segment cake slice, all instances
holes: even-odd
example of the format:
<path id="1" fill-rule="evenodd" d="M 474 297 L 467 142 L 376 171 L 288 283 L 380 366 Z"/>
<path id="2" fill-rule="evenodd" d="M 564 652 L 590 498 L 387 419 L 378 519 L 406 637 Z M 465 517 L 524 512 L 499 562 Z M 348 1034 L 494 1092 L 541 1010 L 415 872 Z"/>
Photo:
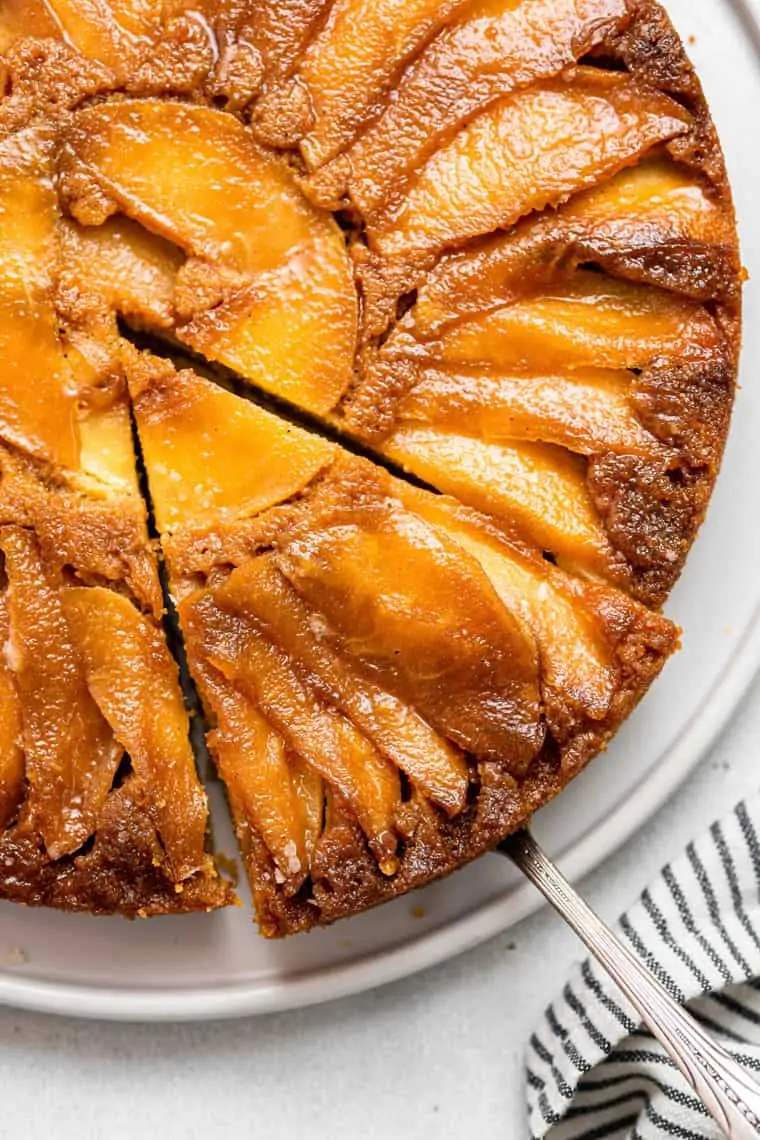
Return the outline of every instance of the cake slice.
<path id="1" fill-rule="evenodd" d="M 332 921 L 428 882 L 492 847 L 561 789 L 608 740 L 677 644 L 674 626 L 615 589 L 574 579 L 519 542 L 508 540 L 487 518 L 447 498 L 411 487 L 368 460 L 304 431 L 190 371 L 176 372 L 170 363 L 131 353 L 128 372 L 138 434 L 189 665 L 204 704 L 210 748 L 227 788 L 262 931 L 272 937 Z"/>
<path id="2" fill-rule="evenodd" d="M 229 886 L 219 878 L 207 846 L 207 804 L 195 768 L 177 667 L 165 644 L 162 626 L 163 597 L 136 472 L 129 408 L 122 374 L 105 344 L 87 358 L 61 328 L 54 305 L 58 218 L 50 131 L 32 129 L 0 141 L 0 353 L 5 364 L 0 377 L 0 643 L 0 897 L 28 904 L 130 916 L 212 909 L 234 900 Z"/>

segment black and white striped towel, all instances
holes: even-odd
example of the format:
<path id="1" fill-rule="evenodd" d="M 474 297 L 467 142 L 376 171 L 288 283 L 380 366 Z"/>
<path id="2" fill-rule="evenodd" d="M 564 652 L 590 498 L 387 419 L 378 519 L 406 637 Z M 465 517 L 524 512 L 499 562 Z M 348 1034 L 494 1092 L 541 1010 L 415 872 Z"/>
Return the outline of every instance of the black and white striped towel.
<path id="1" fill-rule="evenodd" d="M 618 923 L 617 932 L 634 953 L 643 959 L 679 1002 L 684 1002 L 741 1063 L 760 1074 L 760 796 L 746 802 L 669 865 Z M 718 1140 L 722 1135 L 657 1042 L 641 1028 L 638 1017 L 599 965 L 588 959 L 574 971 L 531 1039 L 527 1061 L 527 1083 L 531 1134 L 534 1140 L 659 1140 L 670 1136 L 688 1140 Z"/>

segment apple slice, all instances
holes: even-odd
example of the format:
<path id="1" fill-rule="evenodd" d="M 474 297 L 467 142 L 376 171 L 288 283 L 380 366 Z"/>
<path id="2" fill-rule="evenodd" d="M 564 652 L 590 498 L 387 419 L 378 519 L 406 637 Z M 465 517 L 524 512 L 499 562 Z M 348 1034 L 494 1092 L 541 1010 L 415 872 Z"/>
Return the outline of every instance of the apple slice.
<path id="1" fill-rule="evenodd" d="M 70 219 L 62 220 L 60 232 L 61 252 L 60 289 L 75 291 L 81 304 L 82 294 L 89 294 L 99 309 L 106 307 L 124 317 L 134 327 L 152 330 L 171 330 L 176 319 L 174 300 L 177 274 L 185 261 L 182 251 L 127 218 L 115 217 L 96 227 L 84 227 Z"/>
<path id="2" fill-rule="evenodd" d="M 401 73 L 409 58 L 465 4 L 464 0 L 370 0 L 335 0 L 325 26 L 306 51 L 297 72 L 298 79 L 306 88 L 312 110 L 312 126 L 300 145 L 308 167 L 313 170 L 332 157 L 354 138 L 358 130 L 383 107 L 395 78 Z"/>
<path id="3" fill-rule="evenodd" d="M 614 714 L 615 695 L 625 683 L 627 642 L 645 644 L 648 640 L 660 654 L 668 655 L 677 645 L 677 632 L 668 620 L 652 613 L 620 591 L 573 578 L 540 557 L 515 547 L 481 516 L 445 496 L 432 496 L 409 486 L 404 496 L 407 505 L 446 533 L 477 559 L 505 604 L 521 614 L 534 633 L 542 658 L 542 694 L 550 723 L 558 708 L 562 723 L 551 723 L 558 740 L 571 730 L 567 720 L 568 703 L 577 716 L 599 722 Z"/>
<path id="4" fill-rule="evenodd" d="M 158 34 L 161 26 L 162 4 L 153 0 L 44 0 L 60 31 L 60 35 L 84 56 L 101 61 L 121 79 L 127 79 L 145 51 L 150 48 Z"/>
<path id="5" fill-rule="evenodd" d="M 204 849 L 208 808 L 197 775 L 189 738 L 189 726 L 178 683 L 178 670 L 158 629 L 140 614 L 132 602 L 121 594 L 97 586 L 63 590 L 60 601 L 75 645 L 83 662 L 88 688 L 142 782 L 151 790 L 151 811 L 166 852 L 166 871 L 171 880 L 179 883 L 210 863 Z"/>
<path id="6" fill-rule="evenodd" d="M 23 731 L 20 702 L 12 671 L 8 663 L 8 655 L 12 656 L 7 598 L 4 594 L 0 598 L 0 638 L 2 642 L 0 657 L 0 831 L 4 830 L 14 819 L 23 800 L 26 791 L 24 754 L 22 748 Z"/>
<path id="7" fill-rule="evenodd" d="M 706 308 L 696 302 L 662 290 L 624 282 L 589 271 L 579 271 L 565 281 L 560 281 L 544 294 L 520 300 L 451 326 L 429 348 L 433 358 L 451 365 L 489 365 L 503 370 L 520 369 L 564 372 L 569 368 L 644 369 L 660 358 L 672 358 L 680 361 L 707 360 L 725 345 L 721 330 Z"/>
<path id="8" fill-rule="evenodd" d="M 80 421 L 81 449 L 79 473 L 94 480 L 112 496 L 128 496 L 141 504 L 131 426 L 129 408 L 124 399 L 115 404 L 89 409 Z"/>
<path id="9" fill-rule="evenodd" d="M 431 154 L 470 118 L 497 99 L 537 81 L 549 79 L 580 57 L 622 23 L 628 11 L 624 0 L 491 0 L 466 6 L 460 20 L 444 30 L 406 73 L 381 117 L 366 132 L 349 152 L 351 197 L 368 218 L 394 200 Z"/>
<path id="10" fill-rule="evenodd" d="M 644 428 L 634 412 L 630 399 L 631 372 L 581 369 L 564 375 L 523 375 L 502 373 L 428 370 L 398 409 L 398 425 L 430 424 L 490 443 L 498 443 L 512 439 L 556 444 L 582 454 L 613 452 L 634 455 L 650 460 L 661 460 L 664 452 L 662 444 Z"/>
<path id="11" fill-rule="evenodd" d="M 257 51 L 261 60 L 262 76 L 264 86 L 286 78 L 292 73 L 300 57 L 320 27 L 334 0 L 257 0 L 255 10 L 245 26 L 247 39 Z"/>
<path id="12" fill-rule="evenodd" d="M 49 581 L 32 532 L 16 527 L 4 527 L 0 535 L 9 581 L 7 599 L 10 628 L 8 661 L 13 672 L 22 706 L 23 744 L 29 788 L 26 810 L 41 836 L 51 860 L 76 852 L 93 833 L 123 753 L 87 687 L 84 664 L 71 635 L 63 608 L 60 590 Z"/>
<path id="13" fill-rule="evenodd" d="M 186 521 L 195 524 L 210 516 L 251 515 L 297 494 L 334 460 L 336 446 L 297 428 L 188 371 L 176 373 L 170 364 L 143 358 L 131 365 L 130 390 L 146 465 L 149 472 L 151 493 L 160 530 L 171 531 Z"/>
<path id="14" fill-rule="evenodd" d="M 376 680 L 418 711 L 433 728 L 477 757 L 502 760 L 518 775 L 524 772 L 543 744 L 543 728 L 538 698 L 536 645 L 520 620 L 503 606 L 477 564 L 460 549 L 394 500 L 380 496 L 379 473 L 356 468 L 353 477 L 360 482 L 365 477 L 378 492 L 371 497 L 351 499 L 351 472 L 341 480 L 346 487 L 346 504 L 321 514 L 315 501 L 302 529 L 283 543 L 282 569 L 304 599 L 327 620 L 327 635 L 340 651 L 357 658 Z"/>
<path id="15" fill-rule="evenodd" d="M 270 555 L 252 560 L 234 571 L 216 594 L 219 604 L 245 619 L 260 621 L 277 645 L 283 649 L 297 668 L 305 672 L 323 698 L 340 709 L 357 728 L 428 796 L 453 816 L 462 811 L 466 802 L 468 779 L 467 767 L 461 754 L 431 729 L 414 710 L 377 684 L 329 646 L 315 631 L 319 619 L 302 601 L 282 574 Z"/>
<path id="16" fill-rule="evenodd" d="M 0 433 L 5 439 L 35 455 L 73 469 L 78 465 L 79 444 L 77 424 L 76 391 L 58 335 L 56 317 L 52 301 L 56 229 L 58 210 L 48 142 L 44 133 L 30 129 L 0 141 L 0 354 L 4 362 L 0 392 Z"/>
<path id="17" fill-rule="evenodd" d="M 565 569 L 619 581 L 624 570 L 610 545 L 588 492 L 584 461 L 562 449 L 549 445 L 530 443 L 491 443 L 435 427 L 407 427 L 397 430 L 383 446 L 384 453 L 414 475 L 480 511 L 497 518 L 508 532 L 528 539 L 532 545 L 551 553 Z"/>
<path id="18" fill-rule="evenodd" d="M 599 186 L 576 195 L 561 207 L 524 221 L 508 233 L 493 235 L 472 249 L 445 255 L 429 274 L 419 292 L 414 311 L 415 336 L 431 338 L 446 324 L 509 302 L 538 287 L 582 261 L 595 261 L 617 275 L 659 283 L 699 299 L 712 299 L 721 289 L 720 267 L 736 260 L 736 241 L 729 216 L 686 171 L 668 159 L 655 158 L 626 169 Z"/>
<path id="19" fill-rule="evenodd" d="M 29 36 L 39 38 L 60 37 L 60 27 L 45 0 L 4 0 L 0 9 L 0 54 L 4 54 L 14 41 L 20 38 Z"/>
<path id="20" fill-rule="evenodd" d="M 411 185 L 401 205 L 386 216 L 370 216 L 367 229 L 374 249 L 387 258 L 423 256 L 515 223 L 524 215 L 555 205 L 632 163 L 653 146 L 688 130 L 692 119 L 679 105 L 660 93 L 638 87 L 627 75 L 580 67 L 566 79 L 551 81 L 497 102 L 473 120 L 429 159 Z"/>
<path id="21" fill-rule="evenodd" d="M 210 592 L 186 599 L 178 608 L 183 627 L 191 631 L 191 652 L 202 657 L 249 698 L 294 751 L 314 770 L 338 790 L 361 826 L 384 874 L 394 874 L 397 869 L 394 813 L 401 797 L 397 770 L 343 716 L 324 706 L 313 690 L 298 677 L 285 653 L 259 632 L 253 625 L 223 611 Z"/>
<path id="22" fill-rule="evenodd" d="M 241 843 L 247 843 L 247 829 L 252 828 L 260 836 L 271 855 L 288 894 L 296 893 L 308 874 L 315 835 L 307 835 L 306 812 L 294 777 L 293 760 L 289 756 L 283 739 L 246 697 L 218 671 L 193 652 L 190 661 L 193 676 L 200 689 L 205 712 L 215 726 L 207 738 L 220 778 L 224 781 Z M 189 645 L 194 649 L 201 632 L 196 630 L 192 613 L 188 613 L 186 631 Z"/>
<path id="23" fill-rule="evenodd" d="M 69 163 L 67 183 L 73 213 L 85 222 L 99 222 L 116 208 L 183 249 L 191 257 L 182 274 L 184 326 L 177 329 L 177 336 L 209 357 L 234 367 L 250 380 L 315 412 L 331 410 L 351 381 L 357 330 L 357 298 L 343 234 L 330 216 L 311 206 L 300 192 L 286 163 L 257 145 L 248 129 L 230 115 L 203 107 L 151 100 L 124 101 L 89 108 L 77 114 L 67 136 Z"/>
<path id="24" fill-rule="evenodd" d="M 596 720 L 608 714 L 618 678 L 618 674 L 598 616 L 586 610 L 576 598 L 566 596 L 558 585 L 566 576 L 543 559 L 510 546 L 508 539 L 489 531 L 482 518 L 451 500 L 441 496 L 431 497 L 411 488 L 405 496 L 409 506 L 437 528 L 442 530 L 479 562 L 504 604 L 521 615 L 536 637 L 542 664 L 542 694 L 553 689 L 571 702 L 577 711 Z"/>

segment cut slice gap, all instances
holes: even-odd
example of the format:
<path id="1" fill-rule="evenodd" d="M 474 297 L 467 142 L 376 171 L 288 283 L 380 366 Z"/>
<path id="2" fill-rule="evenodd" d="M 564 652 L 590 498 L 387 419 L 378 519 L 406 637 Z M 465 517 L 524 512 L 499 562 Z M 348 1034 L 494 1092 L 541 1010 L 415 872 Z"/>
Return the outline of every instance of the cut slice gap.
<path id="1" fill-rule="evenodd" d="M 352 913 L 444 873 L 489 846 L 568 779 L 611 732 L 675 644 L 670 625 L 616 591 L 572 581 L 538 556 L 509 543 L 486 519 L 447 499 L 393 480 L 385 471 L 326 443 L 332 450 L 331 465 L 316 472 L 309 483 L 265 510 L 194 516 L 183 499 L 179 512 L 164 500 L 156 503 L 166 553 L 172 592 L 178 600 L 191 662 L 209 703 L 211 723 L 221 724 L 208 674 L 262 706 L 282 734 L 293 728 L 283 709 L 290 708 L 299 684 L 303 699 L 330 694 L 329 672 L 307 685 L 310 670 L 321 670 L 318 641 L 364 671 L 371 659 L 374 679 L 442 730 L 447 717 L 462 718 L 464 690 L 453 683 L 447 710 L 430 705 L 428 667 L 445 659 L 434 648 L 440 622 L 468 596 L 467 617 L 452 615 L 460 638 L 479 612 L 495 615 L 482 625 L 479 654 L 497 660 L 496 643 L 509 644 L 513 662 L 533 653 L 535 610 L 558 588 L 555 613 L 585 610 L 591 656 L 585 666 L 557 638 L 556 660 L 544 696 L 564 748 L 561 768 L 552 746 L 542 751 L 539 734 L 522 760 L 515 751 L 505 772 L 503 743 L 492 758 L 487 737 L 497 735 L 498 715 L 492 702 L 465 731 L 487 757 L 472 770 L 465 807 L 448 820 L 422 795 L 418 778 L 411 793 L 397 777 L 391 817 L 350 810 L 357 788 L 327 789 L 325 818 L 315 819 L 316 842 L 307 848 L 293 831 L 262 838 L 265 820 L 242 804 L 245 784 L 232 780 L 230 799 L 264 934 L 279 935 Z M 174 375 L 167 363 L 144 358 L 130 382 L 149 480 L 169 463 L 184 464 L 180 455 L 161 452 L 161 438 L 170 435 L 191 453 L 200 450 L 190 431 L 179 428 L 191 386 L 195 399 L 237 406 L 236 396 L 194 374 Z M 315 614 L 306 634 L 311 648 L 292 644 L 279 599 L 261 609 L 266 593 L 254 588 L 269 565 L 285 577 L 301 599 L 292 616 L 305 606 Z M 413 600 L 418 579 L 429 594 L 431 563 L 423 574 L 416 562 L 441 558 L 436 610 Z M 248 400 L 243 406 L 255 412 L 257 448 L 289 428 Z M 628 675 L 619 656 L 629 637 L 641 637 L 642 656 Z M 612 689 L 606 692 L 590 663 L 595 653 L 612 663 Z M 355 725 L 343 741 L 337 720 L 329 719 L 334 746 L 358 745 Z M 176 495 L 177 483 L 162 472 L 156 486 L 159 498 Z M 287 461 L 313 438 L 296 429 Z M 527 611 L 514 609 L 524 581 L 532 582 Z M 299 488 L 302 476 L 297 466 L 281 485 Z M 289 880 L 286 846 L 299 862 Z M 446 670 L 453 669 L 449 637 L 444 637 Z M 224 462 L 224 449 L 204 459 L 206 465 Z M 349 531 L 354 535 L 355 559 L 346 559 Z M 301 850 L 312 850 L 305 879 Z M 531 671 L 522 664 L 517 669 L 524 687 Z M 228 768 L 246 761 L 229 754 L 224 761 Z M 288 743 L 301 749 L 307 736 L 296 736 Z M 250 651 L 241 654 L 234 647 L 241 637 Z M 547 574 L 559 576 L 555 584 L 541 585 Z M 448 582 L 455 569 L 467 582 Z M 486 629 L 501 631 L 492 646 Z M 271 460 L 284 462 L 275 442 Z M 421 675 L 411 686 L 412 661 Z M 501 677 L 498 687 L 502 702 L 507 686 Z M 547 609 L 544 638 L 553 622 Z M 321 718 L 337 715 L 322 705 Z M 462 640 L 457 658 L 470 652 Z M 388 559 L 391 540 L 400 548 Z M 519 701 L 531 703 L 525 688 Z"/>
<path id="2" fill-rule="evenodd" d="M 183 345 L 149 331 L 133 328 L 125 321 L 119 321 L 120 332 L 134 347 L 174 366 L 178 371 L 189 370 L 240 399 L 264 410 L 291 425 L 330 443 L 336 444 L 351 454 L 368 460 L 384 469 L 396 478 L 408 481 L 411 485 L 436 493 L 435 487 L 413 473 L 407 471 L 395 461 L 345 429 L 337 418 L 326 419 L 305 409 L 274 393 L 259 387 L 243 375 L 224 365 L 207 359 Z"/>
<path id="3" fill-rule="evenodd" d="M 193 673 L 190 668 L 184 635 L 177 611 L 175 599 L 172 593 L 152 494 L 133 406 L 130 398 L 130 417 L 139 490 L 145 505 L 148 534 L 155 550 L 158 575 L 163 601 L 162 625 L 167 647 L 178 668 L 179 682 L 185 708 L 189 718 L 189 738 L 200 782 L 206 792 L 219 783 L 220 777 L 208 746 L 207 735 L 211 730 Z M 209 836 L 213 848 L 213 831 Z"/>

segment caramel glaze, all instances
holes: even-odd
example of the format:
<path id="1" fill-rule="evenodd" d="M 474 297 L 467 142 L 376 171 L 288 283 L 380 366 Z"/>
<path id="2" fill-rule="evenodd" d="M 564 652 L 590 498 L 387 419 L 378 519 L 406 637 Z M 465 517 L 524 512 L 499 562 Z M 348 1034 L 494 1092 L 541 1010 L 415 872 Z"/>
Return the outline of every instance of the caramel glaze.
<path id="1" fill-rule="evenodd" d="M 169 363 L 141 357 L 130 364 L 130 386 L 168 567 L 190 663 L 213 731 L 208 739 L 227 787 L 264 934 L 273 936 L 334 919 L 422 884 L 483 852 L 557 793 L 613 735 L 677 645 L 679 635 L 671 623 L 614 588 L 571 577 L 507 536 L 488 518 L 443 496 L 410 487 L 376 466 L 313 437 L 189 372 L 175 373 Z M 233 449 L 248 457 L 250 496 L 231 504 L 226 487 L 228 440 L 214 425 L 233 422 Z M 317 819 L 305 822 L 292 800 L 302 762 L 319 781 Z M 272 780 L 262 791 L 246 774 L 241 741 L 265 761 Z M 291 461 L 272 483 L 268 466 L 286 434 Z M 197 499 L 189 503 L 181 488 L 195 482 Z M 335 751 L 335 731 L 341 731 L 344 745 Z"/>
<path id="2" fill-rule="evenodd" d="M 0 18 L 0 160 L 35 185 L 57 252 L 26 300 L 41 330 L 53 305 L 67 360 L 54 364 L 64 429 L 24 411 L 21 373 L 4 415 L 0 536 L 8 576 L 1 609 L 8 658 L 0 671 L 0 715 L 9 731 L 0 759 L 0 895 L 24 902 L 133 915 L 215 907 L 231 900 L 204 850 L 205 806 L 183 745 L 176 678 L 157 626 L 164 608 L 139 498 L 99 486 L 124 470 L 81 473 L 112 430 L 100 413 L 131 398 L 172 589 L 265 936 L 281 936 L 361 910 L 446 874 L 488 849 L 559 792 L 610 739 L 677 645 L 677 630 L 656 612 L 676 579 L 706 510 L 727 434 L 738 360 L 741 277 L 733 212 L 722 154 L 698 81 L 662 8 L 648 0 L 415 1 L 389 26 L 385 5 L 337 0 L 114 4 L 107 20 L 88 21 L 70 0 L 12 0 Z M 445 493 L 419 491 L 373 465 L 125 344 L 116 320 L 190 348 L 357 439 Z M 26 726 L 45 722 L 44 684 L 24 655 L 52 621 L 72 643 L 60 695 L 77 703 L 70 755 L 97 764 L 74 811 L 44 731 L 25 741 Z M 120 677 L 102 629 L 129 655 L 133 675 Z M 165 737 L 147 711 L 149 686 L 163 694 Z M 38 615 L 23 591 L 36 573 L 49 609 Z M 521 159 L 523 144 L 544 149 L 538 178 Z M 482 160 L 502 145 L 503 167 Z M 472 210 L 456 205 L 466 183 Z M 234 212 L 247 193 L 245 226 Z"/>

